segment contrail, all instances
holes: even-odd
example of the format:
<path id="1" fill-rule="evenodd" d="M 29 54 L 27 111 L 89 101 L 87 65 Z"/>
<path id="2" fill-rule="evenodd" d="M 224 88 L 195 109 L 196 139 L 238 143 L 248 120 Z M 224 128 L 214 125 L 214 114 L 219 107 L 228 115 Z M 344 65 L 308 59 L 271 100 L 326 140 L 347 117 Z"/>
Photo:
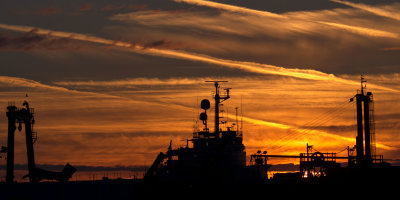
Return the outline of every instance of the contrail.
<path id="1" fill-rule="evenodd" d="M 371 6 L 364 4 L 338 0 L 330 0 L 333 2 L 345 5 L 362 10 L 367 11 L 376 15 L 385 17 L 397 20 L 400 20 L 400 15 L 398 11 L 394 11 L 392 12 L 384 9 Z"/>
<path id="2" fill-rule="evenodd" d="M 164 86 L 169 85 L 192 85 L 202 83 L 207 80 L 211 80 L 210 79 L 202 78 L 193 78 L 195 79 L 187 78 L 179 78 L 181 79 L 175 78 L 168 79 L 150 78 L 134 78 L 130 79 L 119 80 L 107 81 L 73 81 L 75 82 L 68 81 L 64 81 L 52 82 L 57 85 L 68 86 L 113 86 L 111 87 L 120 86 L 124 86 L 145 85 L 160 85 Z"/>
<path id="3" fill-rule="evenodd" d="M 359 34 L 374 37 L 383 37 L 395 39 L 400 39 L 400 37 L 399 35 L 394 33 L 367 28 L 363 27 L 353 26 L 343 24 L 328 22 L 318 21 L 318 23 L 319 23 L 346 30 Z"/>
<path id="4" fill-rule="evenodd" d="M 0 76 L 0 83 L 7 83 L 8 85 L 23 86 L 34 88 L 40 88 L 53 90 L 65 92 L 69 91 L 71 91 L 65 88 L 56 86 L 52 86 L 40 83 L 32 80 L 21 78 L 16 77 Z"/>
<path id="5" fill-rule="evenodd" d="M 122 97 L 100 93 L 85 91 L 85 92 L 77 90 L 69 89 L 63 87 L 44 84 L 33 80 L 23 78 L 15 77 L 4 76 L 0 76 L 0 83 L 2 83 L 13 86 L 22 87 L 36 88 L 54 91 L 68 93 L 74 94 L 89 95 L 103 98 L 120 99 L 127 99 Z"/>
<path id="6" fill-rule="evenodd" d="M 226 10 L 233 12 L 243 13 L 248 14 L 265 17 L 270 17 L 283 19 L 287 19 L 287 17 L 285 16 L 266 11 L 256 10 L 237 6 L 226 4 L 209 1 L 203 0 L 174 0 L 175 2 L 179 2 L 179 3 L 183 2 L 185 3 L 192 4 L 200 6 L 204 6 L 214 8 Z"/>
<path id="7" fill-rule="evenodd" d="M 158 56 L 179 59 L 195 61 L 213 64 L 226 67 L 261 74 L 278 75 L 313 80 L 331 81 L 341 83 L 358 86 L 359 82 L 339 78 L 332 74 L 328 74 L 318 71 L 310 69 L 291 69 L 265 64 L 255 63 L 216 58 L 202 54 L 192 53 L 180 50 L 161 49 L 151 48 L 146 48 L 141 45 L 131 43 L 112 40 L 83 34 L 67 32 L 55 31 L 26 26 L 9 25 L 5 24 L 0 24 L 0 28 L 3 29 L 21 32 L 26 32 L 33 31 L 37 34 L 47 35 L 57 37 L 61 37 L 100 44 L 108 45 L 118 47 L 122 47 L 130 51 L 141 54 Z M 400 90 L 397 90 L 385 87 L 369 84 L 374 88 L 400 93 Z"/>

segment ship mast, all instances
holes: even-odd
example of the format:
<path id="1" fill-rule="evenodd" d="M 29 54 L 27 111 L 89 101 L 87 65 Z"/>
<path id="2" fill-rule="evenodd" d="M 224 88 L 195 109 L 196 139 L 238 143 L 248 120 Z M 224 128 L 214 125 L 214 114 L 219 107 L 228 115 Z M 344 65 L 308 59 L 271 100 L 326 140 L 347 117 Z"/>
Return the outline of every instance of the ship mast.
<path id="1" fill-rule="evenodd" d="M 219 131 L 220 133 L 219 126 L 219 107 L 220 103 L 221 103 L 226 100 L 230 98 L 229 93 L 229 88 L 225 89 L 227 93 L 226 92 L 226 96 L 220 96 L 220 88 L 219 83 L 222 82 L 229 82 L 227 81 L 205 81 L 208 82 L 213 82 L 215 87 L 215 94 L 214 98 L 215 102 L 215 132 L 214 134 L 217 139 L 219 138 Z"/>

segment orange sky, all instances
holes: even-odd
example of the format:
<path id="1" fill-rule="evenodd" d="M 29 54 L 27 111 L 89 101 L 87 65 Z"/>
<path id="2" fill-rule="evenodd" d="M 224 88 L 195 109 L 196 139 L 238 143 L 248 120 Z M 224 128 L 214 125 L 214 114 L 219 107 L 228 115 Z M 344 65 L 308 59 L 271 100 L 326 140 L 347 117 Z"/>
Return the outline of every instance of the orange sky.
<path id="1" fill-rule="evenodd" d="M 360 88 L 360 73 L 364 74 L 367 80 L 367 88 L 374 93 L 377 152 L 390 159 L 400 159 L 400 73 L 399 69 L 400 21 L 396 14 L 391 14 L 400 7 L 398 3 L 379 4 L 375 5 L 357 4 L 334 0 L 325 2 L 326 7 L 319 9 L 289 10 L 275 13 L 265 2 L 264 7 L 247 6 L 196 0 L 172 0 L 167 3 L 154 0 L 155 4 L 144 1 L 135 1 L 137 9 L 125 9 L 130 6 L 87 4 L 90 8 L 69 15 L 68 9 L 77 11 L 84 6 L 71 3 L 71 8 L 51 5 L 58 12 L 50 13 L 44 18 L 32 12 L 13 12 L 4 9 L 0 15 L 7 15 L 0 23 L 0 57 L 3 61 L 0 71 L 0 124 L 0 145 L 7 145 L 7 128 L 6 107 L 11 100 L 21 106 L 26 99 L 35 110 L 36 122 L 34 129 L 38 132 L 38 140 L 35 146 L 36 162 L 42 164 L 62 164 L 104 166 L 127 165 L 150 165 L 159 152 L 166 151 L 171 139 L 176 148 L 186 144 L 186 139 L 190 139 L 199 113 L 199 103 L 203 98 L 212 99 L 213 84 L 205 83 L 206 80 L 228 80 L 223 86 L 232 88 L 232 98 L 224 104 L 223 115 L 231 124 L 235 120 L 235 107 L 241 107 L 244 123 L 244 142 L 248 156 L 258 150 L 266 150 L 271 154 L 285 154 L 296 155 L 304 151 L 307 143 L 321 151 L 338 152 L 355 144 L 355 104 L 348 101 Z M 16 163 L 26 164 L 26 157 L 23 133 L 16 133 Z M 271 163 L 297 162 L 297 160 L 276 160 Z M 29 9 L 16 7 L 13 11 Z M 106 7 L 115 9 L 106 11 L 101 9 Z M 55 18 L 51 22 L 48 15 Z"/>
<path id="2" fill-rule="evenodd" d="M 212 85 L 203 82 L 205 80 L 220 79 L 229 80 L 225 87 L 232 87 L 232 98 L 228 103 L 224 103 L 224 109 L 231 117 L 227 119 L 234 124 L 235 107 L 243 105 L 244 127 L 244 142 L 247 148 L 248 155 L 260 149 L 266 150 L 272 154 L 297 154 L 304 151 L 307 143 L 322 151 L 338 152 L 349 146 L 354 146 L 355 131 L 354 104 L 349 102 L 349 98 L 353 97 L 358 88 L 351 85 L 326 81 L 303 80 L 292 78 L 281 78 L 267 79 L 263 77 L 241 78 L 212 77 L 201 79 L 164 80 L 140 79 L 140 82 L 133 80 L 114 82 L 76 82 L 75 90 L 59 89 L 64 85 L 73 83 L 54 83 L 61 86 L 51 87 L 33 82 L 27 84 L 28 80 L 2 77 L 1 87 L 16 89 L 16 92 L 2 92 L 1 104 L 5 105 L 13 99 L 17 104 L 27 98 L 35 109 L 36 119 L 35 129 L 38 133 L 39 139 L 35 147 L 38 163 L 62 164 L 66 161 L 79 165 L 99 165 L 112 166 L 116 164 L 123 165 L 150 165 L 158 151 L 165 151 L 171 139 L 175 147 L 185 145 L 185 140 L 191 138 L 195 121 L 199 112 L 199 102 L 204 98 L 211 99 Z M 376 139 L 378 146 L 378 152 L 390 158 L 397 158 L 400 145 L 398 134 L 397 111 L 399 107 L 399 94 L 370 87 L 375 96 L 376 127 Z M 25 159 L 24 134 L 16 134 L 16 163 L 24 163 Z M 400 90 L 399 76 L 388 76 L 368 77 L 368 81 L 379 83 L 393 80 L 392 88 Z M 2 132 L 6 132 L 7 120 L 4 114 L 0 119 Z M 77 92 L 82 89 L 97 91 L 100 87 L 102 92 Z M 0 141 L 7 141 L 4 134 Z M 29 94 L 28 98 L 24 97 L 25 92 Z M 357 76 L 347 77 L 357 79 Z"/>

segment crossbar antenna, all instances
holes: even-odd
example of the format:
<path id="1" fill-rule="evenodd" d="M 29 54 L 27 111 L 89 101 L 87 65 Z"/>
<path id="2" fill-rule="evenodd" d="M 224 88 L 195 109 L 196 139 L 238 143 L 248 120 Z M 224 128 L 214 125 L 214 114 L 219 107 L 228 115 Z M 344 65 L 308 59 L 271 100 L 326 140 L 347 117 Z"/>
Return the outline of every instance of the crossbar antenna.
<path id="1" fill-rule="evenodd" d="M 364 94 L 364 88 L 366 88 L 366 84 L 363 84 L 365 85 L 362 84 L 367 82 L 363 75 L 361 75 L 361 94 Z"/>
<path id="2" fill-rule="evenodd" d="M 215 94 L 214 98 L 215 102 L 215 134 L 214 132 L 215 138 L 219 139 L 219 132 L 220 134 L 219 126 L 219 118 L 220 120 L 219 113 L 219 107 L 220 103 L 230 98 L 229 93 L 229 88 L 225 89 L 226 91 L 226 96 L 220 96 L 220 88 L 219 83 L 224 82 L 229 82 L 227 81 L 218 81 L 215 80 L 211 81 L 204 81 L 206 82 L 210 82 L 214 83 L 215 89 Z"/>

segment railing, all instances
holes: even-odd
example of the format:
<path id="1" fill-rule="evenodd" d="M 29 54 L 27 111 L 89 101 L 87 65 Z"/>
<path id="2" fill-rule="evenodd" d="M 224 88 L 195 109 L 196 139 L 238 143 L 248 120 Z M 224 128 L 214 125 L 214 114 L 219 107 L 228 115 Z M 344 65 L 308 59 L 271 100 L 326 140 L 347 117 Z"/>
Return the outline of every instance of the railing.
<path id="1" fill-rule="evenodd" d="M 372 158 L 372 162 L 375 163 L 383 163 L 384 162 L 383 155 L 373 155 Z"/>

